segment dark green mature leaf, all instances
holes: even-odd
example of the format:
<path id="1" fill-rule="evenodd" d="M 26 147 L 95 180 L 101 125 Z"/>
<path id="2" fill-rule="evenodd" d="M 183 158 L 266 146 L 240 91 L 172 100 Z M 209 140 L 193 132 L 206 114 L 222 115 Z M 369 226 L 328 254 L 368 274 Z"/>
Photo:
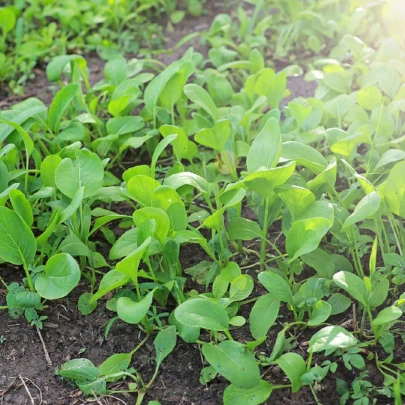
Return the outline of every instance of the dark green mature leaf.
<path id="1" fill-rule="evenodd" d="M 256 302 L 252 309 L 249 319 L 250 325 L 250 329 L 252 336 L 256 339 L 266 336 L 268 331 L 272 327 L 276 320 L 279 312 L 280 304 L 280 300 L 270 293 L 261 296 Z"/>
<path id="2" fill-rule="evenodd" d="M 292 384 L 292 393 L 298 392 L 302 385 L 301 377 L 306 371 L 306 364 L 303 358 L 299 354 L 295 353 L 284 353 L 276 362 L 287 376 Z"/>
<path id="3" fill-rule="evenodd" d="M 270 292 L 273 296 L 281 301 L 286 302 L 292 304 L 293 295 L 290 287 L 288 283 L 279 275 L 273 272 L 269 271 L 265 271 L 260 273 L 258 277 L 263 286 Z"/>
<path id="4" fill-rule="evenodd" d="M 196 299 L 191 299 L 183 303 L 177 307 L 174 313 L 177 320 L 182 324 L 186 326 L 201 328 L 214 331 L 221 331 L 229 329 L 229 318 L 225 309 L 216 302 L 211 300 L 200 298 L 194 298 Z"/>
<path id="5" fill-rule="evenodd" d="M 100 373 L 97 367 L 89 360 L 84 358 L 74 359 L 67 362 L 62 365 L 59 373 L 61 377 L 67 378 L 78 382 L 83 381 L 91 381 L 98 377 Z"/>
<path id="6" fill-rule="evenodd" d="M 339 326 L 327 326 L 314 334 L 310 340 L 309 352 L 319 352 L 328 350 L 332 350 L 340 348 L 347 348 L 356 345 L 358 341 L 354 336 L 343 328 Z"/>
<path id="7" fill-rule="evenodd" d="M 202 344 L 202 352 L 207 361 L 214 367 L 216 371 L 238 387 L 247 389 L 256 386 L 260 381 L 260 373 L 258 365 L 252 353 L 248 350 L 246 346 L 239 342 L 227 340 L 216 345 L 210 344 Z"/>
<path id="8" fill-rule="evenodd" d="M 244 389 L 232 384 L 225 389 L 223 399 L 224 405 L 258 405 L 264 403 L 270 396 L 272 392 L 272 385 L 266 381 L 262 380 L 257 385 L 251 388 Z"/>
<path id="9" fill-rule="evenodd" d="M 162 362 L 172 351 L 176 345 L 177 335 L 176 326 L 172 325 L 161 330 L 157 335 L 154 341 L 154 343 L 156 354 L 156 359 L 157 367 L 159 367 Z"/>

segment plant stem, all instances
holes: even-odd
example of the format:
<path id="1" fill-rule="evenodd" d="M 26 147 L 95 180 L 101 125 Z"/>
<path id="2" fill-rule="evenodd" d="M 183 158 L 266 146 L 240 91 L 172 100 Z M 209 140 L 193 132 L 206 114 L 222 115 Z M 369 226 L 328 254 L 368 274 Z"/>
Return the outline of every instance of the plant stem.
<path id="1" fill-rule="evenodd" d="M 260 262 L 261 271 L 262 269 L 262 272 L 265 268 L 266 249 L 266 245 L 268 229 L 267 224 L 268 226 L 268 218 L 269 212 L 268 207 L 268 203 L 266 200 L 265 203 L 264 210 L 265 208 L 264 216 L 261 245 Z"/>
<path id="2" fill-rule="evenodd" d="M 0 306 L 0 310 L 4 310 L 8 309 L 8 306 Z"/>
<path id="3" fill-rule="evenodd" d="M 27 279 L 28 286 L 31 292 L 35 292 L 35 290 L 30 273 L 29 272 L 28 266 L 26 264 L 24 260 L 23 266 Z"/>

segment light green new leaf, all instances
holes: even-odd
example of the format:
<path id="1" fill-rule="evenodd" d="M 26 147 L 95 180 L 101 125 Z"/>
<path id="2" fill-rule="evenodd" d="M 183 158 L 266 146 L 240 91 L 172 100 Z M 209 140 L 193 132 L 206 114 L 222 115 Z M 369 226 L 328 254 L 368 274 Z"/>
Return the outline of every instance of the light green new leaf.
<path id="1" fill-rule="evenodd" d="M 100 158 L 95 154 L 86 149 L 81 150 L 76 152 L 76 159 L 64 158 L 56 169 L 55 174 L 55 181 L 58 188 L 61 192 L 70 198 L 73 199 L 77 191 L 80 187 L 84 187 L 84 198 L 93 196 L 103 185 L 104 173 L 104 168 Z"/>
<path id="2" fill-rule="evenodd" d="M 278 121 L 274 118 L 269 118 L 263 128 L 254 140 L 249 150 L 247 157 L 247 168 L 249 173 L 255 172 L 257 170 L 262 167 L 270 169 L 276 166 L 280 158 L 282 145 L 280 126 Z"/>
<path id="3" fill-rule="evenodd" d="M 20 216 L 29 227 L 31 227 L 33 223 L 33 214 L 31 206 L 29 202 L 23 193 L 19 189 L 11 190 L 9 194 L 11 203 L 15 212 Z"/>
<path id="4" fill-rule="evenodd" d="M 213 118 L 214 122 L 218 121 L 220 117 L 219 112 L 214 102 L 206 90 L 204 90 L 201 86 L 194 84 L 189 84 L 184 87 L 184 92 L 191 101 L 196 104 L 204 110 Z"/>
<path id="5" fill-rule="evenodd" d="M 99 371 L 102 376 L 107 376 L 121 372 L 127 370 L 131 361 L 132 357 L 132 353 L 116 353 L 106 359 L 98 368 Z"/>
<path id="6" fill-rule="evenodd" d="M 198 143 L 209 148 L 213 149 L 217 151 L 223 151 L 226 143 L 231 133 L 230 120 L 221 120 L 216 122 L 214 128 L 207 128 L 203 129 L 196 133 L 194 140 Z"/>
<path id="7" fill-rule="evenodd" d="M 232 301 L 241 301 L 245 299 L 250 295 L 253 290 L 254 286 L 254 282 L 251 276 L 247 275 L 246 273 L 235 278 L 231 283 L 229 295 L 229 299 Z"/>
<path id="8" fill-rule="evenodd" d="M 78 92 L 79 87 L 77 84 L 71 83 L 61 89 L 56 95 L 52 103 L 49 108 L 48 119 L 49 125 L 52 131 L 57 134 L 59 130 L 61 120 L 65 111 L 69 105 L 75 97 Z"/>
<path id="9" fill-rule="evenodd" d="M 214 367 L 217 372 L 227 379 L 233 384 L 241 388 L 247 389 L 258 385 L 260 381 L 260 371 L 254 355 L 250 352 L 244 344 L 234 341 L 228 340 L 222 342 L 217 345 L 209 344 L 202 344 L 202 352 L 207 361 Z"/>
<path id="10" fill-rule="evenodd" d="M 357 205 L 354 211 L 345 221 L 342 227 L 342 231 L 346 230 L 349 227 L 357 223 L 370 217 L 376 213 L 379 208 L 381 204 L 381 198 L 378 192 L 372 192 L 364 197 Z"/>
<path id="11" fill-rule="evenodd" d="M 55 155 L 47 155 L 42 162 L 40 168 L 40 176 L 44 186 L 49 187 L 56 188 L 55 176 L 56 170 L 62 160 L 61 156 Z"/>
<path id="12" fill-rule="evenodd" d="M 113 269 L 104 275 L 100 283 L 98 291 L 94 294 L 90 300 L 90 304 L 94 302 L 105 295 L 109 292 L 118 288 L 128 283 L 130 279 L 130 277 L 117 271 L 117 270 Z"/>
<path id="13" fill-rule="evenodd" d="M 46 264 L 44 274 L 39 274 L 35 281 L 35 287 L 37 291 L 43 298 L 50 299 L 58 299 L 66 296 L 76 287 L 80 280 L 81 272 L 77 263 L 73 257 L 66 253 L 61 253 L 51 257 Z"/>
<path id="14" fill-rule="evenodd" d="M 311 315 L 308 321 L 308 325 L 311 326 L 316 326 L 321 324 L 327 320 L 331 314 L 332 309 L 331 305 L 327 302 L 322 300 L 319 300 L 313 305 Z"/>
<path id="15" fill-rule="evenodd" d="M 151 305 L 152 305 L 154 290 L 151 290 L 142 300 L 138 302 L 133 301 L 130 297 L 122 297 L 118 298 L 117 303 L 117 315 L 124 321 L 130 324 L 136 324 L 140 323 L 147 314 Z"/>
<path id="16" fill-rule="evenodd" d="M 5 207 L 0 207 L 0 258 L 6 262 L 14 264 L 14 265 L 31 264 L 35 256 L 37 245 L 33 234 L 30 228 L 17 213 Z"/>
<path id="17" fill-rule="evenodd" d="M 330 223 L 327 219 L 319 217 L 303 219 L 293 223 L 293 224 L 288 232 L 286 239 L 286 249 L 289 256 L 289 261 L 291 262 L 295 260 L 300 256 L 304 254 L 309 253 L 317 248 L 318 248 L 320 242 L 330 227 Z"/>
<path id="18" fill-rule="evenodd" d="M 139 203 L 143 206 L 150 206 L 151 204 L 152 196 L 153 192 L 156 188 L 160 186 L 159 182 L 158 182 L 153 178 L 149 176 L 143 175 L 136 175 L 129 179 L 127 186 L 129 194 Z"/>
<path id="19" fill-rule="evenodd" d="M 381 310 L 373 321 L 372 323 L 372 327 L 379 326 L 392 322 L 398 319 L 402 316 L 403 313 L 401 309 L 396 306 L 392 306 L 388 307 Z"/>
<path id="20" fill-rule="evenodd" d="M 121 261 L 116 264 L 116 270 L 123 274 L 128 275 L 136 286 L 138 283 L 138 270 L 140 262 L 143 256 L 147 250 L 152 239 L 149 237 L 129 255 Z"/>
<path id="21" fill-rule="evenodd" d="M 319 174 L 327 168 L 328 163 L 321 153 L 315 149 L 309 146 L 299 142 L 293 141 L 289 141 L 282 144 L 281 160 L 286 161 L 295 161 L 297 165 L 300 165 L 306 167 L 310 170 L 316 174 Z"/>

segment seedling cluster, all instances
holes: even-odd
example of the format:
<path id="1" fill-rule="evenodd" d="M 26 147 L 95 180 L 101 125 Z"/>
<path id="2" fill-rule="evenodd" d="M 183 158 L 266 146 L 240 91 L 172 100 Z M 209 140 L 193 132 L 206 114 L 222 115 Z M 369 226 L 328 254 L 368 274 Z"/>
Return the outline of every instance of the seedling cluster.
<path id="1" fill-rule="evenodd" d="M 293 393 L 309 388 L 317 405 L 323 384 L 335 384 L 340 403 L 368 404 L 385 403 L 402 404 L 405 387 L 403 311 L 405 307 L 405 46 L 400 17 L 405 7 L 396 1 L 261 0 L 237 3 L 233 10 L 216 16 L 208 30 L 183 37 L 178 49 L 197 37 L 208 50 L 207 55 L 191 47 L 180 58 L 167 66 L 155 58 L 125 58 L 116 51 L 136 52 L 124 46 L 137 33 L 154 29 L 147 21 L 165 13 L 169 28 L 190 14 L 204 13 L 204 3 L 190 0 L 187 4 L 165 1 L 115 1 L 112 7 L 91 1 L 75 2 L 62 10 L 58 1 L 44 7 L 35 23 L 32 16 L 43 1 L 21 2 L 0 9 L 0 59 L 20 61 L 16 69 L 22 71 L 49 57 L 45 74 L 57 90 L 50 106 L 33 96 L 0 112 L 0 263 L 14 266 L 19 282 L 0 276 L 7 293 L 0 307 L 14 318 L 24 317 L 40 330 L 55 300 L 68 299 L 79 284 L 83 292 L 76 305 L 84 316 L 104 306 L 112 313 L 104 336 L 113 333 L 116 321 L 131 324 L 142 337 L 130 353 L 106 353 L 106 360 L 98 366 L 85 358 L 76 358 L 59 365 L 58 375 L 77 384 L 84 395 L 97 396 L 125 391 L 134 394 L 140 404 L 180 341 L 199 346 L 204 360 L 200 380 L 204 385 L 222 375 L 229 383 L 223 393 L 224 405 L 264 404 L 277 389 Z M 149 339 L 153 339 L 155 372 L 147 380 L 133 365 L 133 356 Z M 82 51 L 97 49 L 107 58 L 103 79 L 94 84 Z M 290 97 L 289 79 L 300 76 L 317 87 L 312 97 Z M 6 69 L 4 76 L 11 88 L 25 83 L 25 77 Z M 184 256 L 193 252 L 205 260 L 186 268 Z M 380 386 L 370 380 L 367 366 L 374 367 L 382 377 Z M 118 38 L 113 47 L 102 39 L 111 32 Z M 23 58 L 25 48 L 34 46 L 37 55 Z M 116 381 L 125 381 L 125 390 L 111 389 Z M 353 380 L 342 379 L 344 372 L 355 371 Z M 56 20 L 44 28 L 48 13 Z M 272 378 L 274 368 L 284 377 Z"/>

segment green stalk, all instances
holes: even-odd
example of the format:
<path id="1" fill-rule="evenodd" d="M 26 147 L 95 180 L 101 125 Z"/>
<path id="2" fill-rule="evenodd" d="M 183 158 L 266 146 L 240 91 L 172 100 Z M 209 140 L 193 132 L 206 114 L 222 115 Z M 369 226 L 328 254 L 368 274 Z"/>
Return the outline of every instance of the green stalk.
<path id="1" fill-rule="evenodd" d="M 28 286 L 31 292 L 35 292 L 35 289 L 32 280 L 31 275 L 30 275 L 28 267 L 24 259 L 23 266 L 27 279 Z"/>
<path id="2" fill-rule="evenodd" d="M 8 306 L 0 306 L 0 310 L 4 310 L 8 309 Z"/>
<path id="3" fill-rule="evenodd" d="M 269 217 L 268 203 L 269 202 L 265 201 L 265 208 L 263 226 L 263 230 L 261 243 L 260 264 L 261 270 L 265 270 L 266 247 L 267 236 L 268 230 L 268 215 Z"/>

